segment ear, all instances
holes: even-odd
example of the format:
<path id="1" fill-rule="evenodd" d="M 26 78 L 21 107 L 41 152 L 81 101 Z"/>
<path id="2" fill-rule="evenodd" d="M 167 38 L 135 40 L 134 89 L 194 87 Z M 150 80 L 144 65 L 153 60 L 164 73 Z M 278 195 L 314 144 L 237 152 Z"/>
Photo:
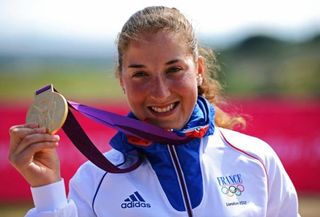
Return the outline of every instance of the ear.
<path id="1" fill-rule="evenodd" d="M 122 89 L 124 94 L 126 94 L 125 88 L 124 85 L 123 78 L 120 72 L 118 75 L 118 77 L 121 88 Z"/>
<path id="2" fill-rule="evenodd" d="M 206 67 L 205 66 L 206 62 L 204 57 L 203 56 L 199 56 L 197 60 L 197 72 L 198 76 L 204 77 Z"/>

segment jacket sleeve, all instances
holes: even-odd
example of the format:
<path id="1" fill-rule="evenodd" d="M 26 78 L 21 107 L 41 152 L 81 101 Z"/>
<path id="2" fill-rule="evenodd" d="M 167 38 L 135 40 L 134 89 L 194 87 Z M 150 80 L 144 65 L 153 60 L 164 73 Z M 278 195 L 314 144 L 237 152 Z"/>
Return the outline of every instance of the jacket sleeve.
<path id="1" fill-rule="evenodd" d="M 98 168 L 89 161 L 79 167 L 79 168 L 73 177 L 69 180 L 69 189 L 68 200 L 66 196 L 65 186 L 63 180 L 52 184 L 31 189 L 35 207 L 28 212 L 26 216 L 29 217 L 96 217 L 94 203 L 101 182 L 105 176 L 106 172 Z M 116 151 L 110 151 L 105 155 L 112 160 L 114 164 L 118 164 L 119 162 L 123 162 L 123 156 Z M 104 215 L 107 215 L 106 211 L 104 211 Z M 97 207 L 103 210 L 103 207 Z"/>
<path id="2" fill-rule="evenodd" d="M 39 187 L 31 188 L 31 191 L 35 207 L 27 212 L 26 217 L 78 217 L 77 212 L 77 208 L 73 200 L 67 200 L 66 196 L 65 189 L 64 181 L 62 179 L 61 181 L 47 185 Z"/>
<path id="3" fill-rule="evenodd" d="M 270 146 L 268 146 L 267 149 L 268 156 L 266 160 L 266 164 L 268 176 L 268 195 L 269 193 L 267 208 L 267 216 L 278 217 L 282 216 L 295 217 L 300 216 L 298 212 L 298 202 L 297 193 L 293 184 L 278 156 Z"/>

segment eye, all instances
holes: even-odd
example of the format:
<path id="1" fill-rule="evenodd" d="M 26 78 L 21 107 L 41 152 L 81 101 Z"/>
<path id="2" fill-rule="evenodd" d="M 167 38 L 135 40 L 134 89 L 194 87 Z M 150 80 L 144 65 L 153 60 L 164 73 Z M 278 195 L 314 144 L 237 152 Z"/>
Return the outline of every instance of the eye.
<path id="1" fill-rule="evenodd" d="M 165 71 L 168 73 L 174 73 L 178 72 L 182 70 L 182 67 L 174 66 L 170 67 Z"/>
<path id="2" fill-rule="evenodd" d="M 148 75 L 146 72 L 142 71 L 137 71 L 133 73 L 132 76 L 133 77 L 137 78 L 142 77 L 144 77 Z"/>

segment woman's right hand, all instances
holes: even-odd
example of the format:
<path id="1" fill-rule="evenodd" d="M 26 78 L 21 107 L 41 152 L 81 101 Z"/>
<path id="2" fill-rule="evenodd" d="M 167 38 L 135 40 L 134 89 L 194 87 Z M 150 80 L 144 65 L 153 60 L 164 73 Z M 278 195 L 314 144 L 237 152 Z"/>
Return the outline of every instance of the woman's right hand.
<path id="1" fill-rule="evenodd" d="M 61 180 L 60 171 L 60 163 L 56 148 L 60 139 L 58 135 L 50 135 L 45 128 L 39 128 L 37 124 L 25 124 L 23 125 L 12 126 L 9 131 L 10 135 L 9 160 L 13 166 L 17 169 L 31 186 L 34 187 L 40 186 L 56 182 Z"/>

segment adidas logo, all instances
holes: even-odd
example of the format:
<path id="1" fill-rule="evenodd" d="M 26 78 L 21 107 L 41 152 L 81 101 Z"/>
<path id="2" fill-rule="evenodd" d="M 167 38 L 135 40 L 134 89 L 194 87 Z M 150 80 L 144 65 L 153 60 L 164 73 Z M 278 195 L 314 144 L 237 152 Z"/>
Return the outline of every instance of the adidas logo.
<path id="1" fill-rule="evenodd" d="M 145 201 L 140 194 L 136 191 L 134 193 L 130 195 L 127 199 L 124 200 L 124 203 L 121 204 L 121 208 L 125 209 L 128 208 L 140 208 L 138 207 L 145 208 L 151 208 L 151 206 L 150 204 L 145 202 Z"/>

